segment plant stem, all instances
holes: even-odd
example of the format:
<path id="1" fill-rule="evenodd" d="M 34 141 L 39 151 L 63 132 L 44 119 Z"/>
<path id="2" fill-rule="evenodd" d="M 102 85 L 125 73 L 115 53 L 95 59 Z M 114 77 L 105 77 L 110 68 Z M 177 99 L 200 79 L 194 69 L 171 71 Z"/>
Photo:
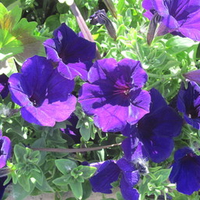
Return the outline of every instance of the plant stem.
<path id="1" fill-rule="evenodd" d="M 42 151 L 52 152 L 63 153 L 77 153 L 86 152 L 98 150 L 109 148 L 116 146 L 120 146 L 121 144 L 122 143 L 118 143 L 116 144 L 107 145 L 103 146 L 94 147 L 86 148 L 72 149 L 68 149 L 52 148 L 30 148 L 35 151 L 37 150 Z"/>

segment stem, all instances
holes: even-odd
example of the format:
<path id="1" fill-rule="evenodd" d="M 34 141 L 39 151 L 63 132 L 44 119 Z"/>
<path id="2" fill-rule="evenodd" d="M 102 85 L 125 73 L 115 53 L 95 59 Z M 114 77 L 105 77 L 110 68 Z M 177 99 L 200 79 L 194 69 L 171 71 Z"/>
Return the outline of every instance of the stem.
<path id="1" fill-rule="evenodd" d="M 30 148 L 35 151 L 37 151 L 35 150 L 50 152 L 65 153 L 77 153 L 86 152 L 99 150 L 108 148 L 121 145 L 121 143 L 117 143 L 117 144 L 106 145 L 104 146 L 94 147 L 86 148 L 72 149 L 68 149 L 52 148 Z"/>
<path id="2" fill-rule="evenodd" d="M 73 3 L 70 7 L 71 10 L 74 15 L 75 16 L 79 26 L 85 38 L 86 39 L 92 42 L 94 42 L 94 40 L 84 20 L 78 8 L 75 3 L 74 1 Z M 97 47 L 96 48 L 96 59 L 101 59 L 101 57 Z"/>

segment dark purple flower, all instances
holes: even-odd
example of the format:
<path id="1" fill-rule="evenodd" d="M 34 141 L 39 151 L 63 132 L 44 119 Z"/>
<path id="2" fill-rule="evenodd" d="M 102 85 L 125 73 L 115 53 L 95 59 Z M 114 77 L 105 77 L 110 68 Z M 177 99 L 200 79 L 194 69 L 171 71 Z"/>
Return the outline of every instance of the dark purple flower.
<path id="1" fill-rule="evenodd" d="M 183 74 L 184 77 L 189 80 L 192 81 L 197 82 L 195 83 L 200 84 L 200 70 L 193 70 L 195 71 L 191 71 L 187 73 Z"/>
<path id="2" fill-rule="evenodd" d="M 117 161 L 110 160 L 102 162 L 103 163 L 95 163 L 90 165 L 98 168 L 97 169 L 97 170 L 93 177 L 90 178 L 90 182 L 92 186 L 93 192 L 110 193 L 112 188 L 111 183 L 118 180 L 120 177 L 120 187 L 122 195 L 125 200 L 137 200 L 139 199 L 139 195 L 138 191 L 134 188 L 133 188 L 138 182 L 140 178 L 140 173 L 141 167 L 142 166 L 138 165 L 140 159 L 143 159 L 142 149 L 141 146 L 142 144 L 140 142 L 136 141 L 135 147 L 132 156 L 131 160 L 125 156 Z"/>
<path id="3" fill-rule="evenodd" d="M 77 116 L 76 115 L 72 113 L 72 114 L 68 119 L 68 120 L 71 124 L 72 125 L 67 124 L 65 129 L 61 129 L 62 132 L 68 135 L 73 139 L 75 143 L 80 143 L 81 134 L 80 133 L 78 127 L 77 129 L 77 124 L 79 120 Z"/>
<path id="4" fill-rule="evenodd" d="M 119 62 L 112 58 L 95 61 L 88 74 L 88 79 L 89 83 L 85 83 L 80 91 L 79 96 L 79 101 L 85 113 L 89 115 L 94 115 L 94 122 L 97 127 L 101 128 L 104 132 L 109 131 L 116 132 L 121 130 L 125 127 L 127 123 L 131 124 L 136 124 L 143 116 L 149 112 L 150 96 L 148 92 L 141 89 L 147 80 L 147 73 L 143 70 L 139 61 L 135 61 L 131 59 L 124 59 Z"/>
<path id="5" fill-rule="evenodd" d="M 176 183 L 177 190 L 182 193 L 189 195 L 190 195 L 194 192 L 200 190 L 200 172 L 199 174 L 200 168 L 200 156 L 197 156 L 190 148 L 186 147 L 180 149 L 175 152 L 174 158 L 174 162 L 172 165 L 172 170 L 170 174 L 169 179 L 171 183 Z"/>
<path id="6" fill-rule="evenodd" d="M 129 149 L 125 152 L 131 152 L 131 148 L 132 140 L 135 140 L 136 136 L 143 144 L 143 154 L 154 162 L 158 163 L 163 161 L 170 156 L 174 146 L 173 138 L 179 135 L 181 131 L 182 125 L 182 119 L 175 110 L 168 106 L 163 98 L 159 92 L 155 89 L 150 89 L 151 98 L 152 102 L 150 108 L 150 113 L 146 114 L 141 120 L 139 120 L 138 124 L 133 126 L 128 125 L 122 132 L 125 136 L 128 136 L 127 140 L 127 144 L 129 144 Z"/>
<path id="7" fill-rule="evenodd" d="M 3 168 L 6 164 L 7 160 L 10 158 L 11 152 L 11 142 L 9 138 L 5 136 L 2 136 L 2 132 L 0 129 L 0 168 Z"/>
<path id="8" fill-rule="evenodd" d="M 65 77 L 69 79 L 72 79 L 78 76 L 85 80 L 87 79 L 87 72 L 88 68 L 92 65 L 92 61 L 95 57 L 96 51 L 96 44 L 87 40 L 82 37 L 79 37 L 76 33 L 63 23 L 59 28 L 54 31 L 54 38 L 52 39 L 47 39 L 44 43 L 45 51 L 46 49 L 47 58 L 54 62 L 58 69 L 59 73 L 60 73 Z"/>
<path id="9" fill-rule="evenodd" d="M 28 59 L 23 65 L 20 73 L 16 73 L 11 75 L 9 79 L 9 86 L 12 100 L 17 104 L 21 106 L 21 114 L 24 119 L 29 122 L 44 126 L 54 126 L 56 122 L 60 122 L 66 120 L 71 114 L 75 109 L 76 99 L 71 93 L 74 87 L 74 80 L 69 80 L 60 75 L 60 74 L 57 70 L 53 68 L 51 62 L 43 57 L 35 56 Z"/>
<path id="10" fill-rule="evenodd" d="M 142 7 L 147 10 L 147 12 L 143 14 L 152 21 L 151 22 L 150 26 L 151 31 L 155 31 L 156 26 L 159 22 L 158 32 L 157 30 L 157 35 L 163 35 L 168 33 L 172 33 L 172 34 L 190 38 L 196 41 L 200 41 L 200 32 L 199 28 L 200 12 L 200 4 L 198 0 L 143 0 Z"/>
<path id="11" fill-rule="evenodd" d="M 179 111 L 183 113 L 185 121 L 192 126 L 197 129 L 200 129 L 200 87 L 194 82 L 188 82 L 188 85 L 186 89 L 184 86 L 184 84 L 182 84 L 180 90 L 178 94 L 177 103 L 177 107 Z"/>
<path id="12" fill-rule="evenodd" d="M 0 77 L 0 94 L 3 99 L 6 98 L 9 92 L 8 85 L 8 78 L 5 74 L 1 74 Z"/>

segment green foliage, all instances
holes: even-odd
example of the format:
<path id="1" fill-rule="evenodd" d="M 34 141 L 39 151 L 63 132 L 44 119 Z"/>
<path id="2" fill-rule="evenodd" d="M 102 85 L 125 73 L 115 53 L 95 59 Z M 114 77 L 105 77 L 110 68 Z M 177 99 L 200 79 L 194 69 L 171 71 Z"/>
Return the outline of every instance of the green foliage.
<path id="1" fill-rule="evenodd" d="M 79 165 L 78 167 L 74 161 L 67 159 L 59 159 L 55 161 L 55 164 L 58 169 L 63 175 L 60 177 L 53 180 L 53 182 L 55 185 L 67 187 L 68 188 L 69 186 L 74 195 L 77 199 L 80 199 L 84 196 L 83 187 L 85 180 L 89 179 L 95 172 L 96 170 L 96 168 L 92 167 Z"/>
<path id="2" fill-rule="evenodd" d="M 37 24 L 36 22 L 29 22 L 24 18 L 20 20 L 22 11 L 22 9 L 17 6 L 16 6 L 10 11 L 7 10 L 5 6 L 1 3 L 0 4 L 0 11 L 1 9 L 0 18 L 0 46 L 1 50 L 0 55 L 0 60 L 5 60 L 10 57 L 14 56 L 21 62 L 22 62 L 27 58 L 32 56 L 36 54 L 42 54 L 43 56 L 43 52 L 42 43 L 46 38 L 39 36 L 35 36 L 34 37 L 33 32 L 36 28 Z"/>

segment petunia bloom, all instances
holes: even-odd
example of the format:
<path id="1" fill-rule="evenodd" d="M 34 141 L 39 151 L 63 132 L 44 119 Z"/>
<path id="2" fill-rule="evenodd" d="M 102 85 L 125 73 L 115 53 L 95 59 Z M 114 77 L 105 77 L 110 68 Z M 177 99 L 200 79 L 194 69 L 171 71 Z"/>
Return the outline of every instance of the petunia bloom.
<path id="1" fill-rule="evenodd" d="M 115 181 L 117 181 L 120 177 L 120 188 L 122 195 L 125 200 L 137 200 L 139 199 L 139 195 L 138 191 L 134 188 L 133 188 L 138 182 L 140 178 L 140 172 L 141 168 L 140 167 L 139 169 L 137 164 L 139 159 L 143 159 L 142 149 L 141 146 L 142 144 L 140 142 L 136 141 L 136 142 L 131 159 L 125 156 L 117 161 L 110 160 L 99 163 L 95 163 L 91 164 L 91 166 L 97 167 L 97 170 L 93 177 L 90 178 L 90 182 L 92 186 L 92 190 L 95 192 L 107 193 L 111 193 L 112 186 L 110 185 Z"/>
<path id="2" fill-rule="evenodd" d="M 10 158 L 11 152 L 11 142 L 9 138 L 5 136 L 2 136 L 2 132 L 0 129 L 0 168 L 3 168 L 6 164 L 7 160 Z"/>
<path id="3" fill-rule="evenodd" d="M 122 132 L 125 136 L 129 137 L 126 140 L 127 146 L 130 146 L 133 140 L 137 138 L 142 142 L 143 146 L 143 154 L 154 162 L 158 163 L 164 161 L 170 156 L 174 146 L 173 138 L 179 135 L 181 131 L 182 127 L 183 120 L 174 109 L 167 105 L 167 104 L 159 92 L 155 89 L 151 89 L 150 92 L 152 104 L 151 102 L 150 113 L 146 114 L 136 125 L 132 126 L 128 125 Z M 131 148 L 125 151 L 131 153 Z"/>
<path id="4" fill-rule="evenodd" d="M 149 32 L 148 34 L 150 34 L 148 39 L 149 41 L 147 42 L 151 43 L 152 38 L 154 34 L 157 24 L 159 23 L 158 31 L 157 32 L 157 36 L 162 35 L 166 35 L 164 34 L 170 33 L 184 37 L 187 37 L 196 41 L 200 41 L 200 32 L 199 28 L 200 12 L 200 4 L 198 0 L 143 0 L 142 7 L 148 11 L 143 15 L 145 16 L 151 20 Z"/>
<path id="5" fill-rule="evenodd" d="M 80 143 L 81 135 L 79 129 L 77 128 L 77 124 L 79 120 L 77 116 L 73 113 L 72 114 L 68 119 L 68 120 L 71 124 L 72 125 L 67 124 L 65 129 L 61 128 L 61 131 L 65 134 L 66 134 L 70 137 L 72 138 L 75 143 Z"/>
<path id="6" fill-rule="evenodd" d="M 6 98 L 9 92 L 8 85 L 8 78 L 5 74 L 1 74 L 0 77 L 0 94 L 3 99 Z"/>
<path id="7" fill-rule="evenodd" d="M 182 84 L 178 94 L 177 103 L 177 107 L 179 111 L 183 113 L 184 118 L 186 122 L 192 126 L 197 129 L 200 129 L 200 88 L 195 82 L 189 81 L 188 84 L 187 88 L 184 87 L 184 84 Z"/>
<path id="8" fill-rule="evenodd" d="M 69 80 L 60 75 L 57 69 L 54 69 L 50 61 L 43 57 L 37 56 L 28 59 L 23 65 L 21 69 L 21 73 L 16 73 L 11 75 L 9 79 L 9 87 L 11 95 L 12 101 L 21 106 L 21 114 L 24 119 L 30 123 L 34 123 L 43 126 L 54 126 L 56 122 L 60 122 L 66 120 L 71 114 L 75 109 L 76 102 L 76 98 L 71 93 L 74 88 L 74 80 Z"/>
<path id="9" fill-rule="evenodd" d="M 200 156 L 197 156 L 190 148 L 186 147 L 180 149 L 175 152 L 174 158 L 174 162 L 172 165 L 172 170 L 170 174 L 169 179 L 171 183 L 176 183 L 177 190 L 182 193 L 189 195 L 190 195 L 194 192 L 200 190 L 200 172 L 199 174 L 200 168 Z"/>
<path id="10" fill-rule="evenodd" d="M 188 72 L 182 75 L 184 76 L 184 77 L 189 80 L 192 81 L 197 82 L 195 83 L 200 84 L 200 70 L 195 70 L 193 71 Z"/>
<path id="11" fill-rule="evenodd" d="M 82 37 L 80 37 L 64 23 L 58 28 L 53 32 L 54 38 L 50 39 L 47 39 L 44 43 L 45 50 L 47 55 L 47 58 L 51 60 L 57 66 L 58 70 L 59 74 L 60 73 L 65 77 L 69 79 L 73 79 L 77 76 L 79 76 L 86 81 L 87 77 L 87 72 L 91 65 L 92 65 L 92 61 L 95 57 L 96 51 L 96 44 L 87 40 Z"/>
<path id="12" fill-rule="evenodd" d="M 145 91 L 141 89 L 144 85 L 147 80 L 147 73 L 143 70 L 139 61 L 135 61 L 131 59 L 123 59 L 119 62 L 112 58 L 109 58 L 96 61 L 91 68 L 88 74 L 88 79 L 89 83 L 85 83 L 80 91 L 79 96 L 79 101 L 85 113 L 89 115 L 94 115 L 94 122 L 97 127 L 101 128 L 104 132 L 108 131 L 115 132 L 122 130 L 126 125 L 128 123 L 132 125 L 137 123 L 143 116 L 149 112 L 150 102 L 150 97 L 149 92 Z"/>
<path id="13" fill-rule="evenodd" d="M 0 170 L 1 170 L 5 171 L 2 169 L 1 168 L 5 167 L 6 165 L 7 160 L 10 158 L 11 154 L 11 143 L 10 139 L 6 136 L 4 136 L 2 135 L 2 131 L 0 130 Z M 6 174 L 5 176 L 2 177 L 1 175 L 0 180 L 0 199 L 2 199 L 4 192 L 5 189 L 8 184 L 6 185 L 3 184 L 7 177 L 6 178 Z"/>

